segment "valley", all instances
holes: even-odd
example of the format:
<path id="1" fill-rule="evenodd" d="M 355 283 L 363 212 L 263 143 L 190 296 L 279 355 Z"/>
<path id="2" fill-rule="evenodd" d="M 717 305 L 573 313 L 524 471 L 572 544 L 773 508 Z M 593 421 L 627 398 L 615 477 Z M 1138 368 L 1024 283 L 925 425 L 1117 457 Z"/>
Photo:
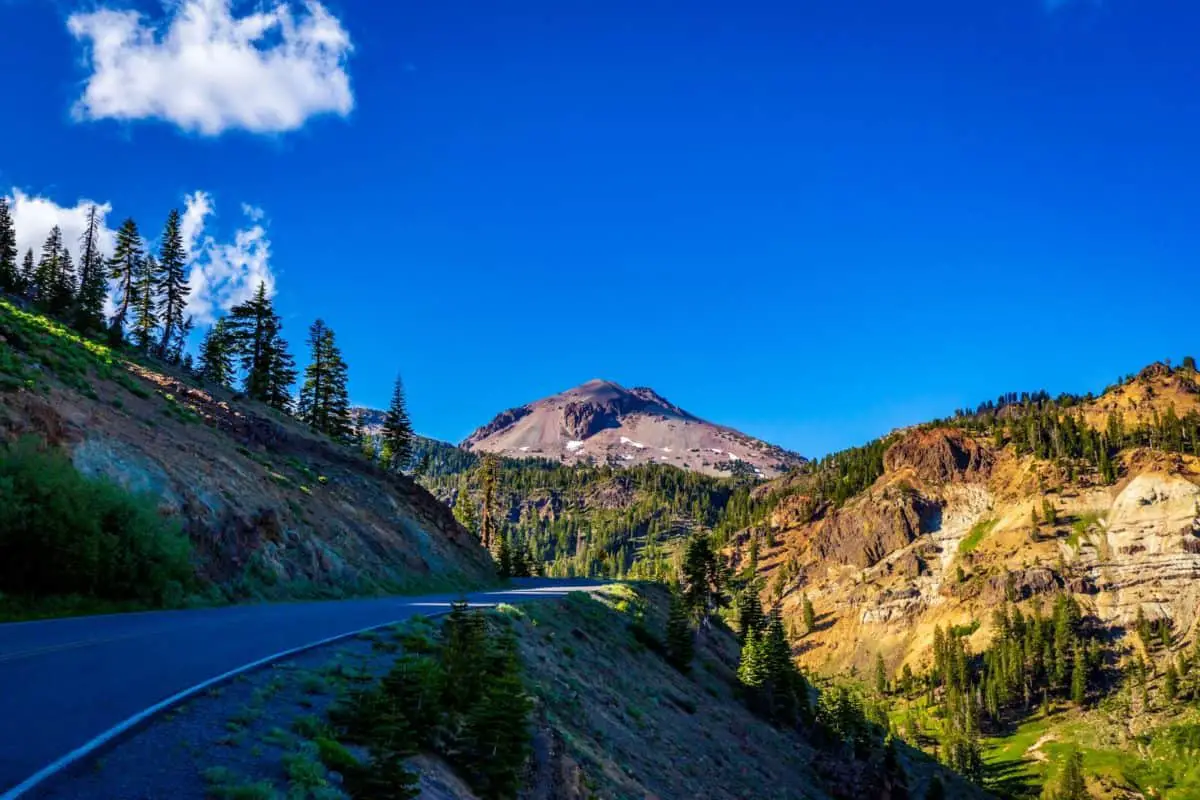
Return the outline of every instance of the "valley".
<path id="1" fill-rule="evenodd" d="M 500 415 L 458 447 L 406 432 L 401 385 L 390 410 L 276 403 L 269 391 L 256 400 L 205 370 L 120 344 L 105 344 L 25 305 L 0 300 L 4 387 L 0 412 L 11 505 L 3 544 L 31 569 L 6 573 L 3 609 L 11 617 L 460 590 L 528 576 L 622 580 L 634 587 L 600 604 L 567 598 L 570 616 L 531 610 L 506 625 L 549 625 L 578 643 L 547 651 L 549 629 L 520 646 L 542 725 L 579 796 L 695 796 L 707 774 L 640 758 L 611 736 L 641 737 L 676 725 L 630 684 L 618 698 L 573 672 L 575 660 L 622 650 L 616 673 L 644 670 L 643 685 L 721 699 L 725 722 L 763 739 L 750 760 L 785 760 L 793 774 L 763 776 L 780 790 L 760 796 L 1012 797 L 1190 798 L 1200 789 L 1187 757 L 1200 729 L 1200 649 L 1196 648 L 1200 577 L 1200 386 L 1194 361 L 1153 364 L 1094 395 L 1011 394 L 813 461 L 704 422 L 646 390 L 599 381 Z M 129 505 L 140 536 L 97 561 L 89 548 L 115 546 L 87 518 L 38 489 L 51 476 L 63 489 Z M 623 702 L 635 708 L 616 730 L 607 716 L 583 730 L 559 711 L 570 701 L 585 714 Z M 744 796 L 731 772 L 712 796 Z M 614 629 L 627 633 L 591 652 Z M 412 746 L 436 749 L 437 736 Z"/>

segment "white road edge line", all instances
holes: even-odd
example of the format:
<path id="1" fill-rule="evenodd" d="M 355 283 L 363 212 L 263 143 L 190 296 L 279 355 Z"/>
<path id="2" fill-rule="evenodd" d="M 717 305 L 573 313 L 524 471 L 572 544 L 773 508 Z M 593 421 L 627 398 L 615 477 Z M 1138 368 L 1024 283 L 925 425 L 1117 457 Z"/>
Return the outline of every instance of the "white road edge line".
<path id="1" fill-rule="evenodd" d="M 338 641 L 402 622 L 406 618 L 400 618 L 383 623 L 340 634 L 273 654 L 233 669 L 183 690 L 168 698 L 137 713 L 48 765 L 16 786 L 0 794 L 0 800 L 15 800 L 39 785 L 156 714 L 214 685 L 275 661 Z M 471 607 L 489 607 L 496 604 L 472 602 Z M 449 612 L 444 611 L 425 614 L 423 616 L 438 616 Z"/>

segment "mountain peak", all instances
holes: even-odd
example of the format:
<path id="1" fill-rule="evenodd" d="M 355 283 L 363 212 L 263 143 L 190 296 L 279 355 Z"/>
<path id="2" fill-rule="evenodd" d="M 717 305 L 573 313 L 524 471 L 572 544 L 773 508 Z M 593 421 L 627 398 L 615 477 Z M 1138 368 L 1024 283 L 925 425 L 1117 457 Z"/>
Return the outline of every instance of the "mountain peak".
<path id="1" fill-rule="evenodd" d="M 799 456 L 726 427 L 713 424 L 683 410 L 649 387 L 626 388 L 616 382 L 597 378 L 557 394 L 501 413 L 469 436 L 462 445 L 474 451 L 492 452 L 511 457 L 540 457 L 571 463 L 626 465 L 660 463 L 712 474 L 750 473 L 764 477 L 774 476 L 804 461 Z"/>

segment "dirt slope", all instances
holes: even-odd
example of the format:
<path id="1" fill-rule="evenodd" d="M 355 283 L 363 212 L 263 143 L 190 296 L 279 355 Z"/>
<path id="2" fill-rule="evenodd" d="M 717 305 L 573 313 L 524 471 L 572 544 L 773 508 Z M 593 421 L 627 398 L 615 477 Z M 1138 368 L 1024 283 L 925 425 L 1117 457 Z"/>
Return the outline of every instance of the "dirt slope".
<path id="1" fill-rule="evenodd" d="M 628 465 L 646 463 L 663 463 L 716 475 L 743 471 L 771 478 L 804 461 L 800 456 L 723 426 L 715 425 L 693 416 L 648 388 L 627 389 L 611 381 L 593 380 L 557 395 L 503 412 L 463 441 L 463 446 L 475 451 L 492 452 L 512 457 L 540 457 L 571 463 Z"/>
<path id="2" fill-rule="evenodd" d="M 163 513 L 177 516 L 196 547 L 200 571 L 229 597 L 278 597 L 369 592 L 426 585 L 476 583 L 492 578 L 491 561 L 478 543 L 457 524 L 446 507 L 409 479 L 380 471 L 348 448 L 313 434 L 292 419 L 223 390 L 203 387 L 193 378 L 133 363 L 99 345 L 87 343 L 58 326 L 0 301 L 0 379 L 0 435 L 11 439 L 30 434 L 67 449 L 80 472 L 109 477 L 131 490 L 155 495 Z"/>

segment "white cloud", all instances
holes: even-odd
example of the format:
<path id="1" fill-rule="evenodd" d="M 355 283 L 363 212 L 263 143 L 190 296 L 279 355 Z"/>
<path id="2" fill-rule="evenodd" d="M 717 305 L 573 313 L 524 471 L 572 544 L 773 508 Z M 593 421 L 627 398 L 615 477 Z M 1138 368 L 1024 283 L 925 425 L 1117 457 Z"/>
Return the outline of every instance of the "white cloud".
<path id="1" fill-rule="evenodd" d="M 189 282 L 192 288 L 188 308 L 198 325 L 206 325 L 234 305 L 250 298 L 260 282 L 264 282 L 270 295 L 275 293 L 275 278 L 270 266 L 270 241 L 261 220 L 265 217 L 263 210 L 243 203 L 241 207 L 249 222 L 234 233 L 233 241 L 219 241 L 213 234 L 205 232 L 207 221 L 216 211 L 211 195 L 203 190 L 185 196 L 181 224 L 183 239 L 190 263 Z M 32 248 L 36 258 L 49 231 L 57 224 L 62 230 L 65 244 L 78 257 L 79 241 L 86 227 L 88 211 L 94 201 L 84 199 L 71 206 L 62 206 L 45 196 L 32 196 L 14 188 L 8 196 L 16 229 L 19 258 L 23 260 L 26 248 Z M 115 230 L 107 226 L 112 204 L 97 202 L 100 251 L 106 257 L 111 254 L 115 241 Z M 150 250 L 157 250 L 158 221 L 148 226 L 139 226 Z M 111 304 L 105 313 L 112 313 Z"/>
<path id="2" fill-rule="evenodd" d="M 250 222 L 249 226 L 236 230 L 233 243 L 222 243 L 203 233 L 206 218 L 214 212 L 209 196 L 201 191 L 187 196 L 183 219 L 185 234 L 192 263 L 189 279 L 191 290 L 187 312 L 192 315 L 197 325 L 208 325 L 223 312 L 251 297 L 260 283 L 265 283 L 268 295 L 275 293 L 275 278 L 270 266 L 270 241 L 261 222 L 262 210 L 242 203 L 242 210 Z"/>
<path id="3" fill-rule="evenodd" d="M 42 245 L 51 229 L 56 225 L 62 230 L 64 243 L 77 262 L 80 250 L 80 241 L 86 229 L 89 209 L 95 204 L 98 220 L 97 244 L 102 255 L 107 256 L 111 254 L 115 240 L 115 231 L 107 226 L 107 218 L 111 211 L 111 204 L 82 199 L 73 206 L 61 206 L 52 199 L 42 196 L 31 196 L 14 187 L 8 197 L 15 226 L 19 262 L 23 261 L 28 248 L 33 250 L 35 259 L 39 257 Z M 112 314 L 111 293 L 106 301 L 105 314 Z"/>
<path id="4" fill-rule="evenodd" d="M 353 46 L 341 22 L 316 0 L 306 0 L 303 9 L 294 13 L 291 0 L 280 0 L 271 6 L 235 17 L 232 0 L 180 0 L 167 4 L 167 18 L 157 24 L 134 11 L 103 8 L 69 16 L 68 30 L 87 47 L 86 60 L 91 73 L 73 111 L 80 119 L 165 120 L 185 130 L 213 136 L 234 128 L 259 133 L 276 133 L 298 129 L 309 117 L 324 113 L 349 114 L 354 102 L 345 62 Z"/>
<path id="5" fill-rule="evenodd" d="M 203 191 L 197 191 L 185 197 L 185 210 L 182 216 L 180 225 L 184 248 L 190 261 L 195 252 L 201 234 L 203 230 L 205 218 L 212 212 L 211 197 Z"/>
<path id="6" fill-rule="evenodd" d="M 102 253 L 107 254 L 111 252 L 114 240 L 114 231 L 108 228 L 105 223 L 112 206 L 107 203 L 95 203 L 91 200 L 81 199 L 73 206 L 61 206 L 49 198 L 29 195 L 14 187 L 8 197 L 15 226 L 19 260 L 23 259 L 27 250 L 32 248 L 37 259 L 42 245 L 52 228 L 57 225 L 63 231 L 63 241 L 74 257 L 78 256 L 80 240 L 87 226 L 87 218 L 90 207 L 95 204 L 99 221 L 99 245 Z"/>

